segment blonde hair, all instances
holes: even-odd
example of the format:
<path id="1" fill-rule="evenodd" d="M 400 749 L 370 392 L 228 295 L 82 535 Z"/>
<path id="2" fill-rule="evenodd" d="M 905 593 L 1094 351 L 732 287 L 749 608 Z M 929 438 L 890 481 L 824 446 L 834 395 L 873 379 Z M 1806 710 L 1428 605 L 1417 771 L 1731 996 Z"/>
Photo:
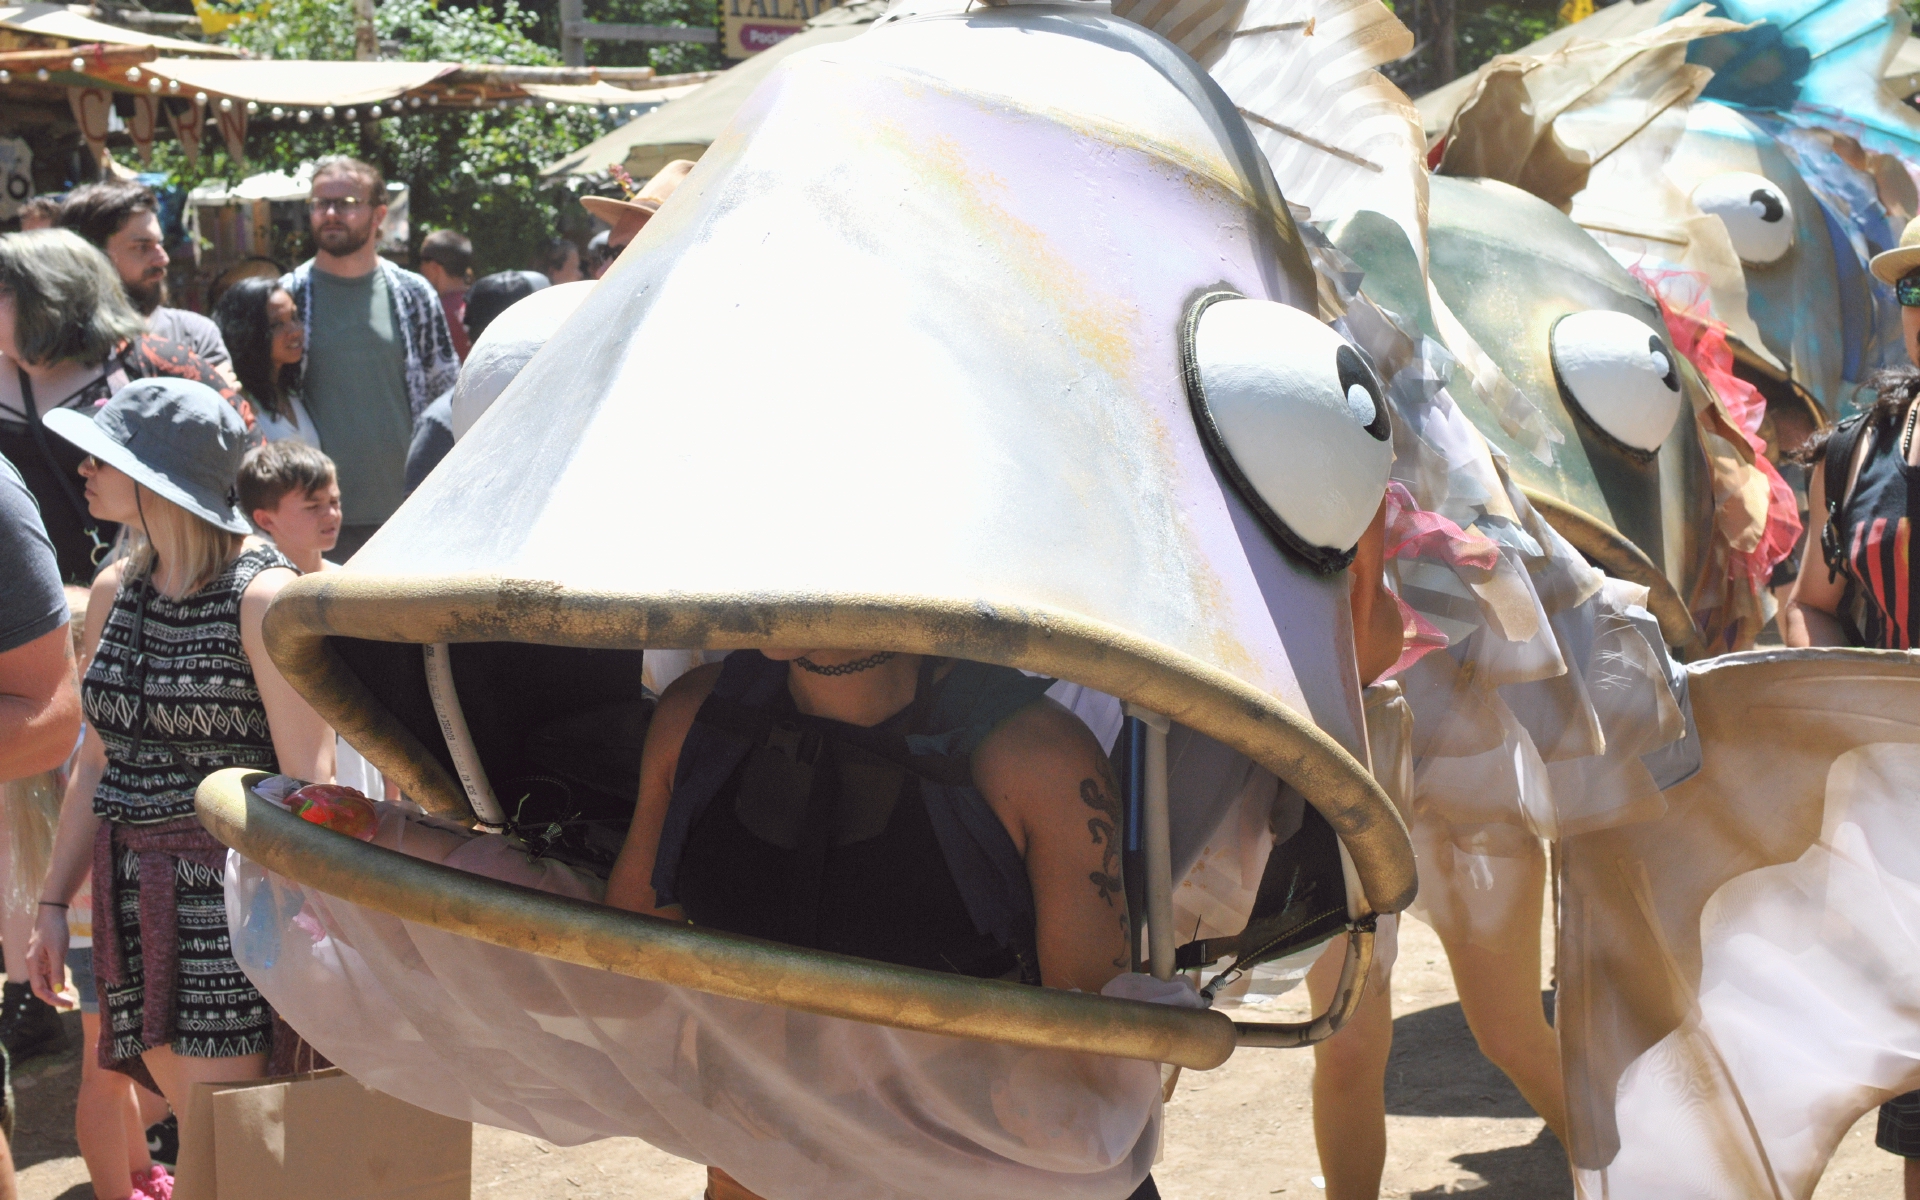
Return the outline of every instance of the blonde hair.
<path id="1" fill-rule="evenodd" d="M 136 484 L 145 532 L 132 523 L 122 527 L 127 539 L 128 568 L 123 581 L 129 583 L 151 576 L 160 556 L 156 541 L 166 544 L 179 561 L 168 564 L 188 579 L 182 595 L 194 593 L 218 576 L 243 549 L 245 537 L 214 525 L 143 486 Z"/>

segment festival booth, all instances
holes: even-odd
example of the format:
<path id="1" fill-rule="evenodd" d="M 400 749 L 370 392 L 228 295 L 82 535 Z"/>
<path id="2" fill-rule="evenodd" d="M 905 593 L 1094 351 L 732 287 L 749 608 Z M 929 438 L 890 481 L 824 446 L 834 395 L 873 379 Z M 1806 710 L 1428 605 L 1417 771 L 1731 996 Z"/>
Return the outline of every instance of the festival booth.
<path id="1" fill-rule="evenodd" d="M 242 58 L 232 49 L 108 25 L 78 16 L 62 5 L 41 4 L 0 10 L 0 163 L 9 179 L 3 201 L 12 204 L 106 170 L 110 151 L 148 163 L 156 138 L 175 137 L 190 161 L 197 161 L 202 142 L 211 137 L 243 165 L 249 127 L 403 120 L 516 106 L 576 107 L 633 117 L 714 77 L 715 71 L 659 77 L 649 68 L 571 68 L 445 63 L 258 60 Z"/>

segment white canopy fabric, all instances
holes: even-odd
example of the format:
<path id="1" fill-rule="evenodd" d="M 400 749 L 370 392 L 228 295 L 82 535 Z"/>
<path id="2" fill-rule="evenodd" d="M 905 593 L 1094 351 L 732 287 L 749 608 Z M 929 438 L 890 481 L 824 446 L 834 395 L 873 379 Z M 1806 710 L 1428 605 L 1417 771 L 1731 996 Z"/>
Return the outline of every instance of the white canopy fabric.
<path id="1" fill-rule="evenodd" d="M 716 79 L 696 86 L 691 92 L 611 132 L 542 169 L 543 180 L 604 173 L 610 164 L 622 165 L 636 179 L 648 178 L 673 159 L 698 159 L 749 96 L 780 61 L 804 48 L 841 41 L 867 30 L 869 23 L 820 25 L 796 35 L 730 69 Z M 628 94 L 645 98 L 646 92 Z"/>
<path id="2" fill-rule="evenodd" d="M 143 70 L 162 79 L 177 80 L 181 87 L 277 105 L 314 107 L 379 103 L 426 85 L 459 68 L 456 63 L 251 60 L 217 61 L 167 57 L 143 65 Z"/>
<path id="3" fill-rule="evenodd" d="M 537 99 L 565 104 L 604 106 L 625 106 L 640 105 L 655 107 L 690 94 L 705 85 L 701 82 L 658 88 L 631 89 L 602 81 L 591 85 L 521 84 L 521 90 Z"/>
<path id="4" fill-rule="evenodd" d="M 208 57 L 233 58 L 237 56 L 235 50 L 192 41 L 167 37 L 124 27 L 97 22 L 73 12 L 64 4 L 38 3 L 18 6 L 0 6 L 0 28 L 82 43 L 102 43 L 151 47 L 172 54 Z"/>

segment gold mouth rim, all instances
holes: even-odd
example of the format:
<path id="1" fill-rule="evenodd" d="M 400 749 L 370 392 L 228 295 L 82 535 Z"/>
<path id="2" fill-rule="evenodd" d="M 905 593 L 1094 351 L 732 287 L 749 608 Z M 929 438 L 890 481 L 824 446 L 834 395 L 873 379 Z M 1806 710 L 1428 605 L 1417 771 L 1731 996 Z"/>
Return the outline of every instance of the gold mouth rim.
<path id="1" fill-rule="evenodd" d="M 196 794 L 197 819 L 223 844 L 297 884 L 338 896 L 351 887 L 353 903 L 411 922 L 504 948 L 714 995 L 921 1032 L 1034 1048 L 1075 1051 L 1210 1070 L 1229 1058 L 1238 1040 L 1234 1022 L 1220 1013 L 907 968 L 708 930 L 525 888 L 405 855 L 312 825 L 260 799 L 250 789 L 269 774 L 231 767 L 206 777 Z"/>
<path id="2" fill-rule="evenodd" d="M 419 644 L 500 640 L 581 648 L 737 649 L 750 647 L 828 645 L 847 650 L 936 654 L 1033 670 L 1079 683 L 1170 717 L 1246 755 L 1290 784 L 1323 814 L 1348 850 L 1371 912 L 1398 912 L 1411 903 L 1418 885 L 1411 843 L 1399 813 L 1365 768 L 1312 722 L 1280 701 L 1220 668 L 1108 624 L 1053 608 L 921 596 L 631 593 L 598 592 L 490 575 L 386 576 L 347 571 L 301 577 L 283 589 L 265 617 L 265 641 L 276 666 L 330 724 L 429 810 L 472 819 L 462 790 L 434 755 L 394 719 L 326 641 L 330 636 Z"/>

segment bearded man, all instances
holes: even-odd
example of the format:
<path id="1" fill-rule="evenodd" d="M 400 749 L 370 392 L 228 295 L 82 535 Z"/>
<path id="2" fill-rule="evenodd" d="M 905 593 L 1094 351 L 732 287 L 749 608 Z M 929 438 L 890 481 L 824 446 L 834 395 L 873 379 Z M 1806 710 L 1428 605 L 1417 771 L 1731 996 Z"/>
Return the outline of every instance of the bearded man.
<path id="1" fill-rule="evenodd" d="M 230 357 L 219 328 L 204 315 L 168 306 L 167 280 L 170 257 L 165 248 L 157 196 L 145 186 L 133 182 L 109 181 L 77 188 L 59 206 L 55 220 L 56 226 L 70 229 L 103 251 L 116 269 L 128 298 L 155 335 L 186 346 L 233 384 Z"/>
<path id="2" fill-rule="evenodd" d="M 336 551 L 345 558 L 355 552 L 399 506 L 405 495 L 405 463 L 415 423 L 435 397 L 453 387 L 460 367 L 438 295 L 428 280 L 378 256 L 376 235 L 387 212 L 385 180 L 378 167 L 349 157 L 332 155 L 316 163 L 307 207 L 316 255 L 282 278 L 306 330 L 301 395 L 325 450 L 337 465 L 345 518 Z"/>

